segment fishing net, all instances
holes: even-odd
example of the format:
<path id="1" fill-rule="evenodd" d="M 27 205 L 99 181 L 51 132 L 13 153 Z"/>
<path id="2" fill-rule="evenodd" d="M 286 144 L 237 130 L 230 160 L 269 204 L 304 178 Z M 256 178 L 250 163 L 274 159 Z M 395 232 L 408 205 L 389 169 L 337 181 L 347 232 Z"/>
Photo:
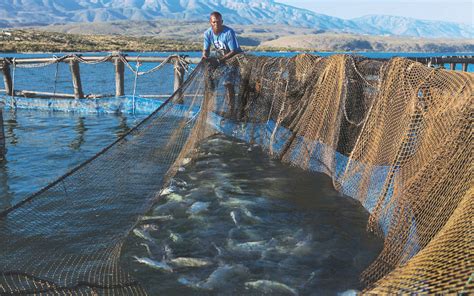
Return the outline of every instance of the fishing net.
<path id="1" fill-rule="evenodd" d="M 322 172 L 330 176 L 337 190 L 359 201 L 369 212 L 368 230 L 384 238 L 384 248 L 376 260 L 360 275 L 366 293 L 468 293 L 474 290 L 472 281 L 473 263 L 472 143 L 472 74 L 431 68 L 399 57 L 384 62 L 346 55 L 336 55 L 326 58 L 303 54 L 292 58 L 276 58 L 239 55 L 224 65 L 211 62 L 200 63 L 182 87 L 162 106 L 127 134 L 86 162 L 16 206 L 2 213 L 0 221 L 1 248 L 0 267 L 0 294 L 47 294 L 123 295 L 146 294 L 143 288 L 120 267 L 120 252 L 126 236 L 159 197 L 160 189 L 167 185 L 182 164 L 192 158 L 201 140 L 215 133 L 222 133 L 260 146 L 273 157 L 305 170 Z"/>

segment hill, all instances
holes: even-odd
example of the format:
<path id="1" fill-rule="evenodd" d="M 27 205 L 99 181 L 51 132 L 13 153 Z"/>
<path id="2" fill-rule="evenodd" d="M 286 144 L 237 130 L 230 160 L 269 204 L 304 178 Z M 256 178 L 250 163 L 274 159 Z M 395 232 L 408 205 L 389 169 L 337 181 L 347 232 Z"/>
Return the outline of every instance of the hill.
<path id="1" fill-rule="evenodd" d="M 46 25 L 62 23 L 92 23 L 122 20 L 141 21 L 152 21 L 166 19 L 193 21 L 200 21 L 207 20 L 210 12 L 216 10 L 223 12 L 225 21 L 230 24 L 247 25 L 285 25 L 294 27 L 314 29 L 321 31 L 340 32 L 358 34 L 385 35 L 394 35 L 437 38 L 474 38 L 474 30 L 472 26 L 448 22 L 418 20 L 409 18 L 379 15 L 347 20 L 326 15 L 286 5 L 270 0 L 100 0 L 3 0 L 0 4 L 0 26 L 6 27 L 33 26 Z"/>
<path id="2" fill-rule="evenodd" d="M 280 37 L 278 39 L 262 42 L 257 49 L 262 50 L 274 49 L 287 50 L 306 50 L 331 51 L 358 51 L 381 52 L 474 52 L 474 42 L 469 40 L 455 39 L 433 39 L 427 38 L 372 36 L 348 34 L 331 34 L 326 33 L 322 34 L 296 35 Z"/>
<path id="3" fill-rule="evenodd" d="M 207 25 L 203 23 L 192 23 L 184 28 L 173 26 L 156 26 L 156 31 L 149 31 L 147 36 L 130 36 L 120 34 L 119 26 L 114 26 L 116 33 L 107 35 L 85 34 L 76 34 L 25 29 L 3 30 L 0 34 L 0 52 L 53 52 L 114 51 L 200 51 L 202 46 L 202 32 Z M 473 42 L 458 40 L 428 39 L 399 37 L 379 37 L 349 34 L 327 33 L 319 33 L 315 34 L 314 30 L 280 26 L 239 26 L 237 29 L 239 33 L 239 40 L 246 50 L 294 50 L 317 51 L 379 51 L 402 52 L 474 52 L 474 46 Z"/>

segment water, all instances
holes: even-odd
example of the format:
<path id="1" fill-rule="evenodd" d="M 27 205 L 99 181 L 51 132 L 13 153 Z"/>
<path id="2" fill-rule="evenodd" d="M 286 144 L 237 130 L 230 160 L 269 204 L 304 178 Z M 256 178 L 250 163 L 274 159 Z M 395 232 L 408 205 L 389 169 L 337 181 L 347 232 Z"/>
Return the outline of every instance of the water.
<path id="1" fill-rule="evenodd" d="M 7 153 L 6 160 L 0 162 L 0 210 L 16 203 L 45 186 L 71 169 L 94 155 L 126 132 L 143 118 L 144 114 L 134 116 L 121 114 L 79 114 L 75 113 L 19 110 L 4 110 L 3 114 Z"/>
<path id="2" fill-rule="evenodd" d="M 201 145 L 198 157 L 176 176 L 173 187 L 176 192 L 163 197 L 148 216 L 161 216 L 161 221 L 151 220 L 142 222 L 137 229 L 147 234 L 148 239 L 132 234 L 125 246 L 122 258 L 123 263 L 146 288 L 151 295 L 237 295 L 241 294 L 260 295 L 267 291 L 269 295 L 290 295 L 292 290 L 301 295 L 332 295 L 351 289 L 359 289 L 359 275 L 375 258 L 382 248 L 382 241 L 365 232 L 368 214 L 362 206 L 350 198 L 339 195 L 332 186 L 331 180 L 326 175 L 310 173 L 284 165 L 270 158 L 259 149 L 223 136 L 215 136 Z M 172 270 L 156 270 L 135 260 L 134 256 L 140 258 L 144 257 L 167 263 Z M 180 266 L 183 257 L 204 260 L 203 267 Z M 273 288 L 264 289 L 262 280 L 274 282 Z M 275 283 L 285 284 L 290 290 L 277 287 Z"/>

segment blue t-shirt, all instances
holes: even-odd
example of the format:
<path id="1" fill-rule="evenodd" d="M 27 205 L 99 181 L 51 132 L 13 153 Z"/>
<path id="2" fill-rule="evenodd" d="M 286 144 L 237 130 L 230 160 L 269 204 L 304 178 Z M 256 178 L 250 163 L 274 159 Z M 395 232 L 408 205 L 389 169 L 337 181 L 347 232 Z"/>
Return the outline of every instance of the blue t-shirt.
<path id="1" fill-rule="evenodd" d="M 223 26 L 223 30 L 220 34 L 216 35 L 211 28 L 205 31 L 204 36 L 204 50 L 209 50 L 212 44 L 218 53 L 219 52 L 227 53 L 231 51 L 241 52 L 242 51 L 238 44 L 236 36 L 234 30 L 226 26 Z"/>

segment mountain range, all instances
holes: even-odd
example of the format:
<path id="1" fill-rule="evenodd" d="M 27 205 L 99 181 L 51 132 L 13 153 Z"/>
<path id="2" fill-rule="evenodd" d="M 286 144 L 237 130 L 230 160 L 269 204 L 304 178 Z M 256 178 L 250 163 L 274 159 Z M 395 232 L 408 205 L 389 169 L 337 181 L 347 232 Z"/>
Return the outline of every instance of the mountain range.
<path id="1" fill-rule="evenodd" d="M 427 38 L 474 38 L 474 26 L 450 22 L 421 20 L 403 17 L 380 15 L 371 15 L 348 20 L 321 14 L 279 3 L 273 0 L 1 0 L 0 5 L 0 27 L 10 27 L 41 26 L 54 24 L 77 23 L 104 22 L 121 20 L 146 21 L 165 19 L 183 20 L 188 21 L 207 20 L 211 11 L 220 11 L 224 16 L 225 22 L 229 24 L 252 25 L 267 25 L 274 24 L 313 29 L 320 31 L 373 35 L 426 37 Z"/>

